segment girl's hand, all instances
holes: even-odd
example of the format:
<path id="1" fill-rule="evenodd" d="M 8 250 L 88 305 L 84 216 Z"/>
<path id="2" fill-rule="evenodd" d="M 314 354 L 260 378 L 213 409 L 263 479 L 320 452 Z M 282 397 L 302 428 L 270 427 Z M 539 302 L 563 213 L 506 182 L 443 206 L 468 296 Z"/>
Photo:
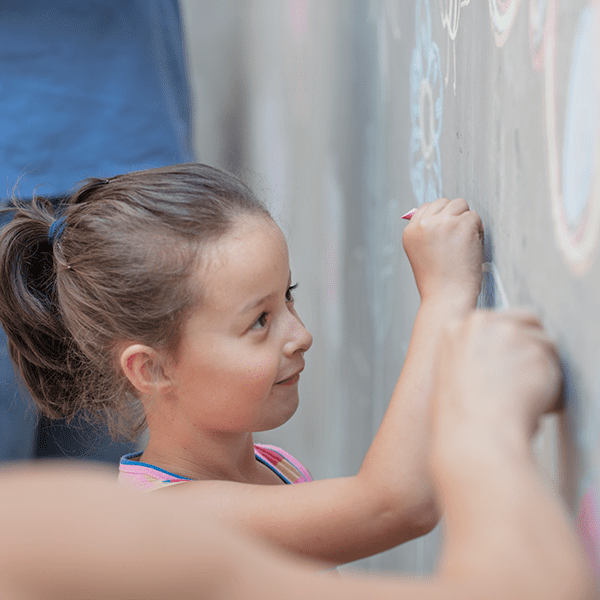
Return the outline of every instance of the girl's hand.
<path id="1" fill-rule="evenodd" d="M 474 307 L 482 282 L 483 240 L 483 226 L 478 214 L 470 210 L 466 201 L 462 199 L 449 200 L 444 197 L 433 202 L 422 205 L 412 217 L 404 232 L 403 239 L 404 248 L 412 267 L 419 292 L 422 300 L 432 298 L 463 298 Z"/>

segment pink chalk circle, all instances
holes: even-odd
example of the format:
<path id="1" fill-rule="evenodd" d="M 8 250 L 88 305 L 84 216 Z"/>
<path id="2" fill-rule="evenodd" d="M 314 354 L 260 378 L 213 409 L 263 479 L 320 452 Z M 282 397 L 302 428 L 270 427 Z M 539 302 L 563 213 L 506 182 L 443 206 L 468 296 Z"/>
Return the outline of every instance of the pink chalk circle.
<path id="1" fill-rule="evenodd" d="M 545 58 L 545 95 L 551 204 L 557 244 L 573 271 L 578 274 L 584 273 L 591 264 L 597 244 L 600 223 L 600 2 L 595 0 L 581 11 L 574 42 L 566 105 L 565 126 L 562 148 L 559 143 L 557 125 L 557 85 L 556 46 L 557 0 L 549 0 L 544 48 Z"/>

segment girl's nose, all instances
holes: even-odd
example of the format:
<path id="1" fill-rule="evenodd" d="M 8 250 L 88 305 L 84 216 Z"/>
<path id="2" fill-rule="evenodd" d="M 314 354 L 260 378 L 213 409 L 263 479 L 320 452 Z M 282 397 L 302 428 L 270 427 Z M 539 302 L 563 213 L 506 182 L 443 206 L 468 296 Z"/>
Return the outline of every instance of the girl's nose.
<path id="1" fill-rule="evenodd" d="M 296 313 L 292 313 L 290 316 L 291 318 L 289 334 L 289 338 L 284 347 L 284 352 L 290 356 L 298 352 L 306 352 L 311 347 L 313 340 L 312 336 Z"/>

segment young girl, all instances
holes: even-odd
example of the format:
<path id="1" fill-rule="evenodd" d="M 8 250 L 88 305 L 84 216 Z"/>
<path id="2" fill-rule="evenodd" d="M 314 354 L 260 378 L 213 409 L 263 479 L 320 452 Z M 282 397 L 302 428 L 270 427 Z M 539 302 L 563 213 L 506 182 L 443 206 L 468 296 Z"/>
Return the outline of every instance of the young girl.
<path id="1" fill-rule="evenodd" d="M 337 564 L 374 554 L 429 531 L 439 519 L 428 467 L 428 402 L 439 335 L 446 323 L 474 309 L 481 283 L 482 223 L 463 200 L 440 199 L 419 209 L 404 232 L 404 244 L 422 298 L 404 367 L 380 428 L 357 475 L 296 486 L 284 484 L 312 481 L 307 469 L 281 449 L 253 444 L 253 432 L 276 428 L 290 418 L 298 406 L 298 383 L 312 339 L 296 312 L 286 242 L 278 226 L 246 186 L 231 175 L 200 164 L 186 164 L 121 175 L 106 180 L 90 179 L 74 194 L 58 219 L 44 200 L 35 200 L 31 206 L 18 205 L 17 213 L 0 237 L 0 319 L 10 341 L 10 353 L 39 407 L 50 417 L 70 417 L 80 413 L 106 421 L 114 431 L 127 427 L 133 437 L 148 426 L 149 440 L 143 453 L 123 458 L 120 477 L 123 483 L 193 498 L 199 512 L 220 517 L 292 552 Z"/>

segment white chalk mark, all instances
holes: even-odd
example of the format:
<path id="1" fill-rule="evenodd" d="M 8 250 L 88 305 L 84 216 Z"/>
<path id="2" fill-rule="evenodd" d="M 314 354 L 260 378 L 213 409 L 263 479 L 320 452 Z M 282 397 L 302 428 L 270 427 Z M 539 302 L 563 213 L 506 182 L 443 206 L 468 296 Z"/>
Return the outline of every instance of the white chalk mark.
<path id="1" fill-rule="evenodd" d="M 422 133 L 421 142 L 421 150 L 426 162 L 427 168 L 430 168 L 430 158 L 434 150 L 433 146 L 433 142 L 435 138 L 435 133 L 434 129 L 435 125 L 433 94 L 430 82 L 424 78 L 420 85 L 419 120 L 419 126 Z"/>
<path id="2" fill-rule="evenodd" d="M 442 11 L 442 22 L 444 27 L 447 28 L 450 38 L 454 41 L 456 38 L 460 22 L 460 18 L 461 8 L 470 5 L 470 0 L 440 0 L 440 3 Z M 443 5 L 444 1 L 446 4 L 445 10 Z"/>
<path id="3" fill-rule="evenodd" d="M 508 37 L 516 16 L 521 0 L 489 0 L 489 7 L 495 34 L 496 43 L 499 48 L 503 45 Z"/>
<path id="4" fill-rule="evenodd" d="M 461 8 L 469 5 L 471 0 L 440 0 L 440 4 L 442 23 L 443 27 L 448 30 L 447 49 L 447 65 L 446 74 L 444 80 L 446 87 L 448 84 L 449 76 L 450 54 L 450 41 L 452 41 L 452 50 L 454 73 L 453 86 L 454 94 L 456 94 L 456 38 L 460 22 Z"/>

